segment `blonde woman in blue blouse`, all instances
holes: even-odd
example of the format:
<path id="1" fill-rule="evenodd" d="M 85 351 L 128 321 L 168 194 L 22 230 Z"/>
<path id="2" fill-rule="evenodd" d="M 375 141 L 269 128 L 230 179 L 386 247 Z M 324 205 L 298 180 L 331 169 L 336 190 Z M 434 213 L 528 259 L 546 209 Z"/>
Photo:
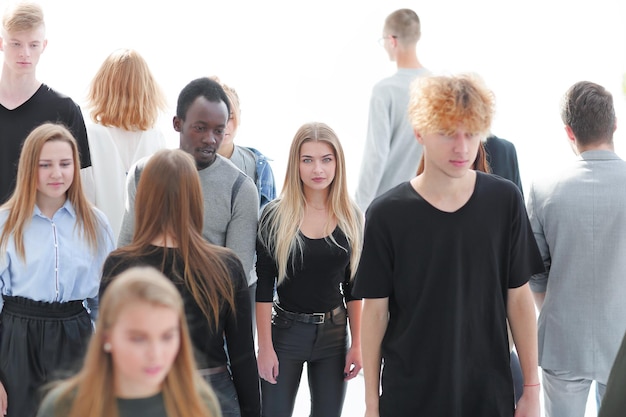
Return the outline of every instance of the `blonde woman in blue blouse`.
<path id="1" fill-rule="evenodd" d="M 80 364 L 98 312 L 98 293 L 101 267 L 105 258 L 114 247 L 113 234 L 105 216 L 89 204 L 83 193 L 79 172 L 80 161 L 76 142 L 71 133 L 62 125 L 47 123 L 35 129 L 25 140 L 19 162 L 16 188 L 14 194 L 0 209 L 0 324 L 0 412 L 10 417 L 30 417 L 35 415 L 40 395 L 39 388 L 50 380 Z"/>

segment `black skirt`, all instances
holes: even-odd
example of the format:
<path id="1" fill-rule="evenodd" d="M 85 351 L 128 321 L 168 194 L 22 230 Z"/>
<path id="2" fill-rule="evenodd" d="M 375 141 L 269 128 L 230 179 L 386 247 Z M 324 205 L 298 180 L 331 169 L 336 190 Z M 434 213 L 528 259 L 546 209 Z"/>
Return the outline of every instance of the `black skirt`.
<path id="1" fill-rule="evenodd" d="M 79 370 L 93 329 L 90 318 L 81 301 L 59 302 L 40 302 L 21 297 L 3 296 L 4 304 L 0 319 L 0 376 L 7 392 L 8 400 L 8 417 L 34 417 L 44 394 L 42 388 L 49 382 L 70 376 Z"/>

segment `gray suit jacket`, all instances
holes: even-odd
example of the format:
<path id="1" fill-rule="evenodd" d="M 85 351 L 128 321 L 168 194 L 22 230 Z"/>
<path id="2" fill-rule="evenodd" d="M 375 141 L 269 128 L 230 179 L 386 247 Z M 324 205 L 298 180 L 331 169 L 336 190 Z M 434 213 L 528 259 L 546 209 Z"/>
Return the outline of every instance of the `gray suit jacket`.
<path id="1" fill-rule="evenodd" d="M 577 160 L 558 175 L 532 184 L 528 201 L 528 213 L 534 233 L 546 267 L 546 273 L 533 276 L 530 282 L 533 292 L 546 292 L 544 305 L 539 317 L 539 364 L 545 369 L 577 372 L 582 377 L 606 383 L 610 370 L 626 329 L 626 163 L 611 151 L 596 150 L 584 152 Z"/>

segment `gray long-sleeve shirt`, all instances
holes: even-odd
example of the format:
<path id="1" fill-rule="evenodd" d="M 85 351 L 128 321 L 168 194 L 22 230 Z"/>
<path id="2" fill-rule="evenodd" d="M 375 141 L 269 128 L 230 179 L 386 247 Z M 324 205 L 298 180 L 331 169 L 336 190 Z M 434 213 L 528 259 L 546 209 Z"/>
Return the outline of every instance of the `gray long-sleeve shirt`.
<path id="1" fill-rule="evenodd" d="M 258 192 L 252 180 L 244 174 L 228 160 L 218 155 L 216 161 L 205 169 L 198 171 L 200 178 L 204 200 L 204 220 L 203 235 L 210 243 L 232 249 L 240 259 L 244 268 L 249 286 L 255 282 L 256 276 L 251 277 L 250 272 L 253 266 L 258 220 Z M 126 206 L 117 246 L 124 246 L 131 242 L 134 229 L 134 210 L 136 190 L 140 175 L 149 157 L 140 160 L 130 169 L 127 179 L 127 187 Z"/>
<path id="2" fill-rule="evenodd" d="M 415 78 L 428 75 L 429 71 L 423 68 L 416 69 L 400 68 L 393 76 L 383 79 L 374 86 L 370 101 L 367 135 L 365 142 L 358 185 L 355 195 L 355 201 L 364 213 L 372 200 L 397 185 L 413 178 L 416 174 L 422 152 L 421 146 L 416 139 L 410 122 L 408 118 L 408 105 L 410 97 L 409 89 L 412 82 Z"/>

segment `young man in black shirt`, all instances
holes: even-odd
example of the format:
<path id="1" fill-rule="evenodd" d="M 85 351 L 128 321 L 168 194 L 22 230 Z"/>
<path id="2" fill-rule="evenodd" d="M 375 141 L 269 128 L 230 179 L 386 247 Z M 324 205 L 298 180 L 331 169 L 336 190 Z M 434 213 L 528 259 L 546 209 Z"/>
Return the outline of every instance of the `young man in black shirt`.
<path id="1" fill-rule="evenodd" d="M 0 204 L 6 201 L 13 193 L 17 171 L 17 166 L 23 141 L 33 129 L 46 122 L 61 123 L 69 129 L 78 143 L 81 162 L 81 177 L 91 179 L 91 163 L 85 124 L 80 108 L 72 99 L 57 92 L 37 79 L 36 70 L 39 60 L 47 45 L 46 32 L 43 11 L 37 3 L 20 2 L 7 10 L 2 19 L 2 25 L 0 29 L 0 49 L 4 52 L 4 56 L 0 78 Z M 91 182 L 82 186 L 88 197 L 92 197 Z"/>
<path id="2" fill-rule="evenodd" d="M 533 237 L 520 192 L 511 182 L 471 169 L 481 141 L 489 131 L 494 105 L 492 94 L 475 78 L 468 76 L 419 78 L 412 86 L 409 116 L 417 138 L 424 150 L 424 172 L 410 181 L 401 184 L 374 200 L 367 213 L 363 253 L 355 281 L 353 295 L 364 298 L 362 324 L 362 350 L 366 395 L 366 416 L 418 415 L 455 417 L 466 416 L 539 416 L 539 382 L 537 368 L 537 336 L 535 310 L 528 284 L 531 275 L 543 270 L 543 264 Z M 508 318 L 520 357 L 526 389 L 515 410 L 506 322 Z"/>

